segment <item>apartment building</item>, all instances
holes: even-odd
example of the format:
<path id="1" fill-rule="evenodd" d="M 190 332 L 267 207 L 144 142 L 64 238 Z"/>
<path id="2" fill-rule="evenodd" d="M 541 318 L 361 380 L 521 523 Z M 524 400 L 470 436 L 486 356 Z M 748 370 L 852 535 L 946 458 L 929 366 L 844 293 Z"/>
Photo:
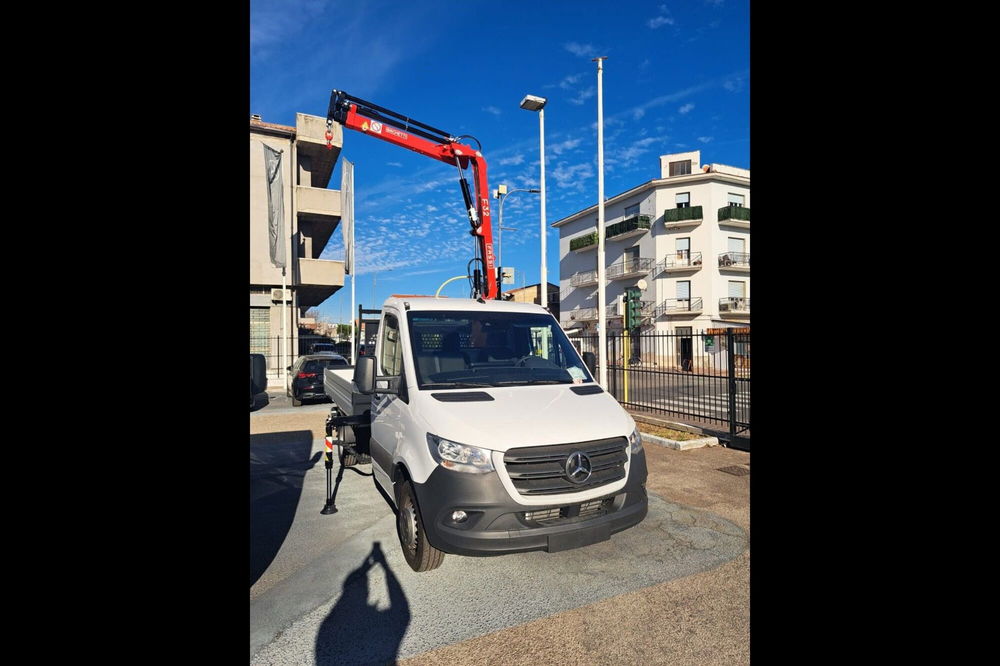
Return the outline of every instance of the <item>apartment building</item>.
<path id="1" fill-rule="evenodd" d="M 344 285 L 344 262 L 318 259 L 341 219 L 341 192 L 327 187 L 342 146 L 342 126 L 334 122 L 332 149 L 326 148 L 326 118 L 298 113 L 295 127 L 265 122 L 258 116 L 251 116 L 249 126 L 250 188 L 250 353 L 263 353 L 268 359 L 269 374 L 276 375 L 281 367 L 282 311 L 286 313 L 285 329 L 287 337 L 288 365 L 297 357 L 299 325 L 310 321 L 305 316 L 308 309 L 319 305 Z M 268 216 L 268 184 L 265 165 L 265 145 L 282 152 L 279 164 L 284 214 L 285 290 L 281 270 L 271 261 Z"/>
<path id="2" fill-rule="evenodd" d="M 547 301 L 543 304 L 540 297 L 540 283 L 534 284 L 504 292 L 505 296 L 508 295 L 513 302 L 532 303 L 542 305 L 548 309 L 558 321 L 559 317 L 559 286 L 549 282 L 547 285 Z"/>
<path id="3" fill-rule="evenodd" d="M 748 327 L 750 318 L 750 170 L 718 164 L 701 164 L 700 150 L 660 156 L 660 177 L 609 198 L 605 201 L 605 251 L 608 330 L 621 329 L 618 302 L 625 290 L 644 279 L 647 285 L 642 294 L 643 330 L 685 334 L 715 328 Z M 597 231 L 598 210 L 596 204 L 552 223 L 560 231 L 560 324 L 571 334 L 595 335 L 598 314 Z"/>

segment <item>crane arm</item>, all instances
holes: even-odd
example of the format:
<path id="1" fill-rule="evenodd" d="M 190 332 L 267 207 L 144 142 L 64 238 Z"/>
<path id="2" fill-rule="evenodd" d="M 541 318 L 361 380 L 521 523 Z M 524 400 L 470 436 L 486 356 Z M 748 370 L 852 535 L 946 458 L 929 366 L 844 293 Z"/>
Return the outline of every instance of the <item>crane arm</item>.
<path id="1" fill-rule="evenodd" d="M 327 143 L 331 148 L 332 133 L 330 129 L 334 120 L 344 127 L 361 132 L 445 163 L 457 166 L 460 172 L 460 183 L 471 227 L 470 234 L 477 239 L 477 259 L 481 259 L 485 274 L 481 279 L 477 268 L 474 275 L 474 296 L 489 299 L 499 298 L 499 286 L 494 256 L 486 161 L 481 151 L 459 142 L 460 138 L 426 124 L 348 94 L 343 91 L 332 90 L 327 118 Z M 470 193 L 469 186 L 462 171 L 471 165 L 473 171 L 475 194 Z"/>

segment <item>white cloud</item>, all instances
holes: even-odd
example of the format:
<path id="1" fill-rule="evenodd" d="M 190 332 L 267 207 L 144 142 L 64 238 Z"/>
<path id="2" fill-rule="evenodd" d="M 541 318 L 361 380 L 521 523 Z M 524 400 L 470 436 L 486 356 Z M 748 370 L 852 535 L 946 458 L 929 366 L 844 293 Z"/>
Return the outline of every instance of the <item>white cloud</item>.
<path id="1" fill-rule="evenodd" d="M 645 110 L 641 108 L 637 108 L 633 110 L 633 120 L 639 120 L 645 116 Z"/>
<path id="2" fill-rule="evenodd" d="M 504 158 L 499 160 L 499 164 L 503 166 L 518 165 L 522 164 L 525 158 L 523 154 L 519 154 L 509 158 Z"/>
<path id="3" fill-rule="evenodd" d="M 695 105 L 692 103 L 687 103 L 678 109 L 678 112 L 682 114 L 686 114 L 695 108 Z"/>
<path id="4" fill-rule="evenodd" d="M 591 56 L 596 51 L 592 44 L 580 44 L 576 42 L 570 42 L 565 44 L 564 43 L 564 48 L 569 52 L 577 56 Z"/>
<path id="5" fill-rule="evenodd" d="M 667 17 L 662 16 L 658 16 L 647 21 L 648 28 L 655 29 L 663 25 L 674 25 L 675 23 L 674 19 Z"/>
<path id="6" fill-rule="evenodd" d="M 565 141 L 548 146 L 547 147 L 548 151 L 557 156 L 566 151 L 577 147 L 581 143 L 582 139 L 577 138 L 575 139 L 569 139 Z"/>
<path id="7" fill-rule="evenodd" d="M 704 143 L 708 143 L 712 141 L 714 137 L 708 136 L 700 136 L 697 138 L 699 142 Z"/>
<path id="8" fill-rule="evenodd" d="M 501 109 L 495 106 L 491 105 L 486 107 L 484 106 L 482 110 L 497 116 L 501 115 Z"/>
<path id="9" fill-rule="evenodd" d="M 738 75 L 732 77 L 728 79 L 723 83 L 723 87 L 727 90 L 731 92 L 737 92 L 741 90 L 744 78 Z"/>
<path id="10" fill-rule="evenodd" d="M 591 86 L 586 89 L 579 92 L 576 97 L 569 99 L 572 104 L 581 105 L 588 99 L 593 98 L 596 94 L 596 86 Z"/>
<path id="11" fill-rule="evenodd" d="M 403 165 L 402 163 L 398 162 L 389 162 L 388 161 L 387 166 L 398 167 L 402 167 Z"/>
<path id="12" fill-rule="evenodd" d="M 570 90 L 575 83 L 581 79 L 584 75 L 584 73 L 578 73 L 567 76 L 559 82 L 558 86 L 565 90 Z"/>

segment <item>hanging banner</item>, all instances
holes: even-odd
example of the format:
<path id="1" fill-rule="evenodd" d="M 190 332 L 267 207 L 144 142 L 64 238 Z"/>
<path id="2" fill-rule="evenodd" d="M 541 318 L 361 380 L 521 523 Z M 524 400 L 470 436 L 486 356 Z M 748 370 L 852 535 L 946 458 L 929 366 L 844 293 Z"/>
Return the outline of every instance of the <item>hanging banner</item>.
<path id="1" fill-rule="evenodd" d="M 273 265 L 280 268 L 285 268 L 286 264 L 285 255 L 283 194 L 283 182 L 281 166 L 282 151 L 277 151 L 263 143 L 265 162 L 265 174 L 267 182 L 268 208 L 268 221 L 270 256 Z"/>
<path id="2" fill-rule="evenodd" d="M 342 206 L 341 224 L 345 251 L 345 273 L 353 275 L 354 256 L 353 237 L 354 216 L 353 163 L 343 159 L 341 186 Z"/>

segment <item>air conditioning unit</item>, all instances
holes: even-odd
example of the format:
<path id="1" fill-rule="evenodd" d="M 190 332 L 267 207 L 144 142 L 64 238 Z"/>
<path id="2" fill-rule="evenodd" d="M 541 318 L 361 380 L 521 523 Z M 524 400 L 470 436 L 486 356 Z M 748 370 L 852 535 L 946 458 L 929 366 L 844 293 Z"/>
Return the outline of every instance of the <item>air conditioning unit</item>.
<path id="1" fill-rule="evenodd" d="M 291 301 L 291 290 L 273 289 L 271 291 L 271 301 Z"/>

